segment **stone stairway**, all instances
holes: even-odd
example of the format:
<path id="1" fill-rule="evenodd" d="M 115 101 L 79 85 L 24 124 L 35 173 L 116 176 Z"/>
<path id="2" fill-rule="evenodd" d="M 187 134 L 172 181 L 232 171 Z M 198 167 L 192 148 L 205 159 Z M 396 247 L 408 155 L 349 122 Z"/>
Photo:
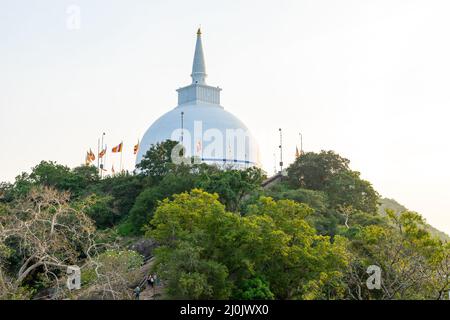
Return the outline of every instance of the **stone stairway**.
<path id="1" fill-rule="evenodd" d="M 163 292 L 164 287 L 160 282 L 159 286 L 154 285 L 153 289 L 150 285 L 149 286 L 146 280 L 143 280 L 140 285 L 141 285 L 142 290 L 140 296 L 140 300 L 156 300 L 161 299 Z M 148 276 L 152 266 L 153 266 L 154 261 L 153 257 L 146 259 L 145 263 L 141 269 L 143 279 L 147 279 L 147 275 Z"/>

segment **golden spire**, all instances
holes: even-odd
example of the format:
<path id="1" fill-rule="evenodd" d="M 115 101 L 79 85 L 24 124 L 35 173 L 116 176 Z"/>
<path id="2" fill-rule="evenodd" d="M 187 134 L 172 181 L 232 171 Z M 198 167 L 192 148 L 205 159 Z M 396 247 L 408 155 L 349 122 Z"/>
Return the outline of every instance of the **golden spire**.
<path id="1" fill-rule="evenodd" d="M 201 29 L 200 27 L 197 32 L 197 35 L 201 35 L 202 34 Z"/>

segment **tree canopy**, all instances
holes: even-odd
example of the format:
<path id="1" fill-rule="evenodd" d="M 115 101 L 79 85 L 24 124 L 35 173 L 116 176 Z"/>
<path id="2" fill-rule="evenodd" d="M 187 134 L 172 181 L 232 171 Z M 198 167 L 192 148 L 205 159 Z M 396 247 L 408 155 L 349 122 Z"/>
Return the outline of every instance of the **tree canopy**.
<path id="1" fill-rule="evenodd" d="M 19 174 L 13 183 L 0 182 L 0 299 L 30 299 L 50 291 L 58 298 L 132 299 L 132 289 L 142 278 L 142 258 L 135 243 L 148 242 L 153 244 L 142 253 L 154 255 L 154 270 L 163 283 L 163 298 L 194 299 L 443 299 L 450 288 L 450 245 L 447 236 L 428 225 L 420 214 L 408 210 L 391 199 L 382 199 L 370 182 L 361 178 L 361 173 L 350 168 L 350 161 L 332 151 L 310 152 L 301 155 L 287 170 L 287 177 L 269 187 L 261 187 L 266 174 L 259 168 L 236 169 L 172 161 L 172 151 L 179 146 L 177 142 L 167 141 L 151 147 L 134 173 L 125 172 L 100 179 L 96 168 L 92 166 L 68 167 L 49 161 L 43 161 L 26 173 Z M 76 293 L 63 288 L 67 275 L 64 268 L 71 264 L 80 266 L 82 271 L 82 289 Z M 368 270 L 374 267 L 381 269 L 380 288 L 368 288 Z"/>
<path id="2" fill-rule="evenodd" d="M 347 259 L 344 253 L 345 240 L 340 238 L 331 243 L 330 238 L 317 235 L 314 229 L 304 220 L 312 210 L 306 206 L 287 200 L 274 201 L 270 198 L 261 198 L 257 204 L 253 205 L 249 214 L 243 217 L 238 214 L 226 211 L 225 206 L 220 203 L 217 195 L 212 195 L 195 188 L 189 193 L 176 194 L 173 200 L 164 200 L 156 211 L 146 235 L 158 241 L 161 245 L 157 252 L 157 271 L 170 280 L 167 291 L 174 298 L 220 299 L 229 298 L 237 298 L 250 293 L 249 284 L 261 286 L 266 298 L 290 299 L 295 298 L 312 298 L 306 289 L 312 286 L 321 288 L 340 278 Z M 184 281 L 186 276 L 193 274 L 194 283 Z M 328 294 L 336 296 L 342 293 L 329 291 Z"/>

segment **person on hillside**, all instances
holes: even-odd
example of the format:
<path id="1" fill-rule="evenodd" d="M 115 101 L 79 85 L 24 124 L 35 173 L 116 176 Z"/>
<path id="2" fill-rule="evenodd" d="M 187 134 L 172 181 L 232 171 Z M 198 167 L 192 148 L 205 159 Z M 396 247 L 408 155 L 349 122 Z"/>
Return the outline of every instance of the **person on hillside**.
<path id="1" fill-rule="evenodd" d="M 140 298 L 141 289 L 140 286 L 137 286 L 134 290 L 134 292 L 135 300 L 139 300 Z"/>
<path id="2" fill-rule="evenodd" d="M 149 275 L 147 280 L 148 284 L 151 288 L 154 288 L 154 284 L 155 280 L 152 275 Z"/>

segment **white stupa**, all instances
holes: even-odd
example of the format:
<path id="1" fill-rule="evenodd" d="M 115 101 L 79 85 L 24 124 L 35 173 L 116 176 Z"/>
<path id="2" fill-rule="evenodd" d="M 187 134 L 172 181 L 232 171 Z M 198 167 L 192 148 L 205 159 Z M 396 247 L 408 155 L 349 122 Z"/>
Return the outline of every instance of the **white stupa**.
<path id="1" fill-rule="evenodd" d="M 244 168 L 252 166 L 260 166 L 259 149 L 258 144 L 243 122 L 220 106 L 220 88 L 207 85 L 205 81 L 207 77 L 200 28 L 197 33 L 197 38 L 192 73 L 192 83 L 185 87 L 178 89 L 178 106 L 165 114 L 153 123 L 142 138 L 140 148 L 137 156 L 136 163 L 140 162 L 142 158 L 152 145 L 169 139 L 180 142 L 185 148 L 185 156 L 193 156 L 200 161 L 225 167 Z"/>

